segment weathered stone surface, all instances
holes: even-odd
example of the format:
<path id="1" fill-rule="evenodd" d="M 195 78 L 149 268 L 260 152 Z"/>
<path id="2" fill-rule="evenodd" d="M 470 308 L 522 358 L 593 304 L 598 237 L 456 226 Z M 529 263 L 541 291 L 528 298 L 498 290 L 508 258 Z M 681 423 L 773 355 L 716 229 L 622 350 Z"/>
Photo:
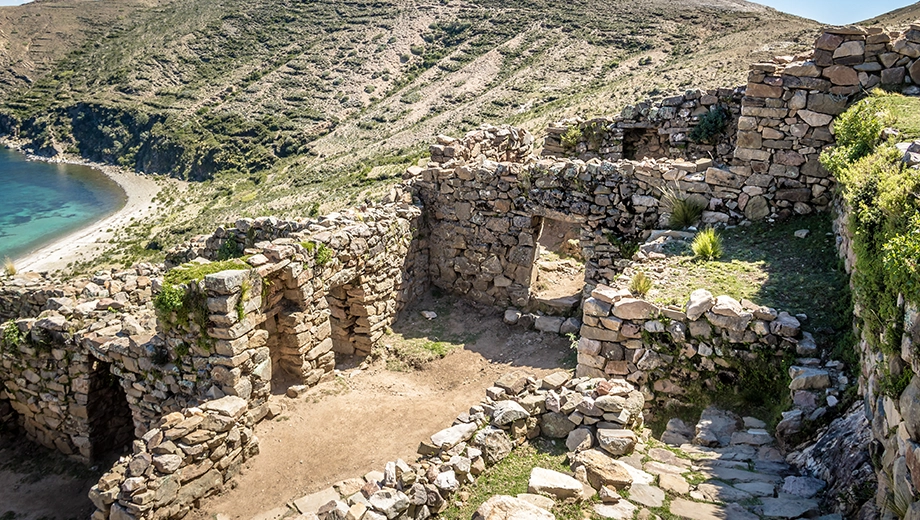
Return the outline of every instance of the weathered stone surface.
<path id="1" fill-rule="evenodd" d="M 447 428 L 436 433 L 431 436 L 431 441 L 434 446 L 439 447 L 450 447 L 469 439 L 476 432 L 478 428 L 475 423 L 463 423 Z"/>
<path id="2" fill-rule="evenodd" d="M 752 499 L 754 497 L 749 493 L 727 484 L 717 481 L 712 481 L 697 485 L 697 492 L 701 495 L 704 500 L 711 502 L 738 502 Z"/>
<path id="3" fill-rule="evenodd" d="M 599 428 L 597 431 L 597 438 L 599 446 L 604 450 L 614 456 L 623 456 L 632 453 L 638 441 L 636 434 L 630 430 L 624 429 L 613 429 Z"/>
<path id="4" fill-rule="evenodd" d="M 678 446 L 685 444 L 689 444 L 695 435 L 694 428 L 686 424 L 680 418 L 672 418 L 667 423 L 665 432 L 661 436 L 661 442 L 671 445 Z"/>
<path id="5" fill-rule="evenodd" d="M 614 504 L 594 504 L 594 513 L 602 518 L 615 519 L 619 520 L 624 519 L 633 519 L 639 508 L 627 500 L 621 500 Z"/>
<path id="6" fill-rule="evenodd" d="M 497 426 L 505 426 L 515 421 L 528 418 L 530 415 L 521 405 L 514 401 L 506 400 L 495 403 L 493 413 L 493 423 Z"/>
<path id="7" fill-rule="evenodd" d="M 857 85 L 859 81 L 857 72 L 851 67 L 840 65 L 834 65 L 824 69 L 822 75 L 830 80 L 834 85 Z"/>
<path id="8" fill-rule="evenodd" d="M 827 126 L 833 120 L 833 116 L 808 110 L 801 110 L 796 113 L 805 123 L 812 127 L 820 127 Z"/>
<path id="9" fill-rule="evenodd" d="M 555 520 L 555 516 L 547 511 L 536 506 L 527 501 L 509 496 L 499 495 L 489 499 L 479 507 L 473 516 L 473 520 Z"/>
<path id="10" fill-rule="evenodd" d="M 715 300 L 711 292 L 705 289 L 697 289 L 692 292 L 686 308 L 686 313 L 689 320 L 694 321 L 698 319 L 711 309 L 715 302 Z"/>
<path id="11" fill-rule="evenodd" d="M 629 298 L 625 298 L 616 302 L 613 307 L 613 315 L 620 319 L 629 320 L 638 320 L 654 318 L 658 315 L 659 311 L 658 307 L 644 300 Z"/>
<path id="12" fill-rule="evenodd" d="M 634 484 L 630 487 L 629 494 L 629 500 L 641 505 L 652 508 L 657 508 L 663 505 L 665 497 L 664 491 L 658 487 L 646 484 Z"/>
<path id="13" fill-rule="evenodd" d="M 550 495 L 558 499 L 563 500 L 570 498 L 579 499 L 582 497 L 583 490 L 581 482 L 570 476 L 552 470 L 536 467 L 531 470 L 528 485 L 528 492 L 538 494 L 542 493 Z"/>
<path id="14" fill-rule="evenodd" d="M 603 486 L 608 485 L 620 490 L 627 488 L 632 484 L 633 480 L 631 475 L 621 464 L 617 464 L 609 455 L 596 449 L 591 449 L 576 454 L 573 464 L 573 469 L 581 466 L 585 468 L 589 482 L 594 489 L 599 489 Z"/>
<path id="15" fill-rule="evenodd" d="M 776 498 L 762 498 L 762 509 L 764 517 L 773 518 L 784 518 L 788 519 L 797 518 L 819 511 L 819 505 L 815 500 L 798 499 Z"/>
<path id="16" fill-rule="evenodd" d="M 708 407 L 703 411 L 699 422 L 696 427 L 696 435 L 693 440 L 693 444 L 715 447 L 729 445 L 733 433 L 738 429 L 741 424 L 741 420 L 735 414 L 712 407 Z"/>
<path id="17" fill-rule="evenodd" d="M 509 437 L 503 430 L 489 426 L 475 434 L 474 440 L 474 444 L 481 449 L 483 453 L 483 457 L 488 464 L 494 464 L 503 459 L 510 453 L 513 447 L 513 443 Z"/>
<path id="18" fill-rule="evenodd" d="M 793 390 L 822 389 L 830 386 L 830 376 L 827 370 L 810 367 L 804 367 L 794 366 L 789 369 L 790 376 L 792 379 L 789 388 Z"/>
<path id="19" fill-rule="evenodd" d="M 912 439 L 920 439 L 920 377 L 914 376 L 900 397 L 899 410 L 906 428 Z"/>
<path id="20" fill-rule="evenodd" d="M 810 477 L 794 476 L 790 476 L 785 478 L 782 490 L 785 493 L 808 499 L 812 498 L 826 487 L 826 483 L 822 480 Z"/>
<path id="21" fill-rule="evenodd" d="M 594 436 L 589 428 L 577 428 L 569 432 L 566 441 L 566 447 L 571 452 L 575 452 L 587 450 L 593 448 L 594 444 Z"/>
<path id="22" fill-rule="evenodd" d="M 332 501 L 339 500 L 340 497 L 334 488 L 330 487 L 317 492 L 306 495 L 294 501 L 294 505 L 299 512 L 303 514 L 315 513 L 323 506 Z"/>
<path id="23" fill-rule="evenodd" d="M 540 423 L 541 433 L 545 436 L 551 438 L 565 438 L 578 426 L 568 419 L 567 415 L 556 412 L 549 412 L 542 415 L 540 419 Z"/>

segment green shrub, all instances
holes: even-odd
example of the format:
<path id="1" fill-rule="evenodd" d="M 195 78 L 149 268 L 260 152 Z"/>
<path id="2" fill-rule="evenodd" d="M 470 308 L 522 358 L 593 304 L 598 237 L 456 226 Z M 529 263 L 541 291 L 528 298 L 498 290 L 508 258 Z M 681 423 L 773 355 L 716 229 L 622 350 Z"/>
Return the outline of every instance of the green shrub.
<path id="1" fill-rule="evenodd" d="M 319 243 L 311 241 L 306 241 L 301 243 L 301 245 L 308 253 L 314 257 L 316 265 L 320 267 L 324 266 L 331 262 L 335 257 L 334 251 L 323 243 Z"/>
<path id="2" fill-rule="evenodd" d="M 652 288 L 653 284 L 652 280 L 642 271 L 637 271 L 631 278 L 629 286 L 629 291 L 635 295 L 644 297 L 649 291 Z"/>
<path id="3" fill-rule="evenodd" d="M 183 308 L 186 296 L 186 291 L 183 287 L 174 285 L 169 283 L 164 283 L 160 291 L 154 299 L 154 307 L 162 319 L 168 321 L 170 316 L 174 312 L 180 312 Z"/>
<path id="4" fill-rule="evenodd" d="M 883 265 L 890 275 L 892 283 L 901 289 L 908 300 L 915 302 L 920 301 L 920 213 L 914 213 L 905 232 L 895 234 L 883 246 Z"/>
<path id="5" fill-rule="evenodd" d="M 18 326 L 12 319 L 3 324 L 2 329 L 2 344 L 11 349 L 19 346 L 25 338 L 23 333 L 20 330 Z"/>
<path id="6" fill-rule="evenodd" d="M 688 136 L 694 143 L 704 143 L 713 144 L 718 137 L 722 135 L 726 128 L 730 119 L 730 115 L 724 107 L 718 105 L 711 108 L 710 111 L 701 117 L 699 122 L 691 131 Z"/>
<path id="7" fill-rule="evenodd" d="M 661 189 L 663 202 L 670 211 L 669 225 L 675 229 L 683 229 L 694 225 L 700 218 L 705 208 L 705 205 L 696 200 L 681 195 L 673 189 L 667 188 Z"/>
<path id="8" fill-rule="evenodd" d="M 17 270 L 13 261 L 7 256 L 3 261 L 3 272 L 8 276 L 12 276 L 16 274 Z"/>
<path id="9" fill-rule="evenodd" d="M 582 132 L 579 126 L 577 124 L 568 128 L 568 129 L 561 137 L 561 141 L 564 146 L 568 148 L 574 149 L 582 138 Z"/>
<path id="10" fill-rule="evenodd" d="M 839 175 L 853 162 L 870 154 L 878 143 L 881 132 L 885 124 L 886 115 L 877 111 L 872 97 L 857 102 L 849 109 L 835 119 L 834 128 L 837 142 L 833 148 L 824 151 L 820 158 L 822 165 L 830 172 L 835 175 Z"/>
<path id="11" fill-rule="evenodd" d="M 722 256 L 723 250 L 721 236 L 712 228 L 707 228 L 697 234 L 692 243 L 691 247 L 693 252 L 696 257 L 709 261 L 718 259 Z"/>
<path id="12" fill-rule="evenodd" d="M 854 295 L 862 311 L 859 316 L 871 346 L 889 354 L 898 354 L 903 326 L 903 309 L 898 304 L 898 294 L 912 302 L 920 303 L 920 172 L 901 163 L 901 154 L 892 143 L 878 143 L 881 130 L 890 121 L 912 121 L 904 112 L 893 118 L 887 112 L 896 109 L 902 101 L 901 96 L 875 92 L 867 98 L 858 102 L 838 118 L 835 124 L 838 140 L 837 146 L 821 155 L 822 164 L 838 178 L 841 195 L 849 209 L 849 223 L 856 260 L 852 278 Z M 890 387 L 896 388 L 895 382 L 891 381 Z"/>
<path id="13" fill-rule="evenodd" d="M 218 251 L 217 256 L 218 261 L 224 261 L 236 258 L 242 257 L 242 251 L 237 244 L 235 240 L 231 239 L 226 239 L 221 245 Z"/>

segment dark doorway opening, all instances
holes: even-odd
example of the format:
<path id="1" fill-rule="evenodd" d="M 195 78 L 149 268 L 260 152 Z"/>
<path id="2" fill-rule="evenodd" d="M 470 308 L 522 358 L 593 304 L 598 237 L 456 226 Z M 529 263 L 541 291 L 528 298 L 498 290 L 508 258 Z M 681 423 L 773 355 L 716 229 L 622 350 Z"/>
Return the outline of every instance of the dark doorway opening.
<path id="1" fill-rule="evenodd" d="M 99 461 L 113 455 L 119 455 L 126 450 L 134 439 L 134 425 L 126 394 L 119 379 L 111 372 L 111 364 L 97 360 L 92 360 L 91 367 L 89 389 L 87 400 L 87 414 L 89 426 L 89 436 L 91 447 L 91 461 Z"/>

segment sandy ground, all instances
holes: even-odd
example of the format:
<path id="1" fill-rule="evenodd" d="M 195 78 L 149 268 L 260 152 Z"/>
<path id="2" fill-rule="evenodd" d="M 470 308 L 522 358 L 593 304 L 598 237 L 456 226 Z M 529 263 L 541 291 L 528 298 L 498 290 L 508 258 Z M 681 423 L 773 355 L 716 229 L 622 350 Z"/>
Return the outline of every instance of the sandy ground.
<path id="1" fill-rule="evenodd" d="M 86 495 L 102 474 L 103 463 L 93 468 L 88 468 L 57 453 L 27 441 L 19 434 L 12 432 L 1 432 L 0 437 L 0 518 L 13 518 L 20 520 L 84 519 L 89 517 L 95 508 Z"/>
<path id="2" fill-rule="evenodd" d="M 370 471 L 381 471 L 386 463 L 399 458 L 414 462 L 419 443 L 450 424 L 456 416 L 481 400 L 487 388 L 504 372 L 523 370 L 538 376 L 557 371 L 569 349 L 568 340 L 558 336 L 525 331 L 505 325 L 494 310 L 476 311 L 461 302 L 451 315 L 459 318 L 467 326 L 483 332 L 478 339 L 417 371 L 393 372 L 381 362 L 367 369 L 346 371 L 339 380 L 320 385 L 304 397 L 296 400 L 273 395 L 288 408 L 280 417 L 257 425 L 256 433 L 260 440 L 260 454 L 250 460 L 225 493 L 206 500 L 190 517 L 202 520 L 224 514 L 233 519 L 247 519 L 345 479 L 362 476 Z"/>
<path id="3" fill-rule="evenodd" d="M 115 235 L 116 230 L 128 224 L 133 220 L 148 218 L 155 212 L 156 206 L 152 201 L 161 190 L 156 177 L 136 173 L 114 166 L 97 164 L 79 160 L 66 159 L 65 162 L 90 166 L 99 170 L 115 182 L 124 190 L 127 199 L 125 205 L 113 214 L 35 251 L 26 256 L 15 259 L 14 264 L 19 272 L 35 272 L 60 270 L 66 268 L 69 263 L 94 257 L 107 247 Z"/>

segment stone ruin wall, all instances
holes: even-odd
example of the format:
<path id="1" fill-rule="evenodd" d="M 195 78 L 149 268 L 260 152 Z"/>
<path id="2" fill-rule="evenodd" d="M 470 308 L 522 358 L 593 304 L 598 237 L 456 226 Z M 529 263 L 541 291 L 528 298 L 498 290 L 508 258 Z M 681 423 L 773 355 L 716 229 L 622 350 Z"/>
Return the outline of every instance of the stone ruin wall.
<path id="1" fill-rule="evenodd" d="M 829 209 L 832 181 L 816 161 L 822 148 L 833 143 L 831 124 L 859 89 L 878 83 L 910 86 L 920 68 L 920 27 L 902 34 L 831 28 L 819 39 L 814 54 L 754 66 L 738 110 L 738 92 L 688 93 L 608 120 L 620 129 L 648 131 L 643 146 L 653 150 L 652 133 L 669 138 L 657 142 L 658 149 L 681 152 L 680 159 L 624 160 L 615 129 L 608 129 L 612 140 L 575 146 L 584 159 L 556 159 L 553 140 L 563 127 L 550 129 L 544 159 L 532 157 L 534 139 L 523 130 L 486 128 L 458 140 L 440 136 L 427 167 L 409 168 L 406 186 L 422 200 L 426 219 L 408 192 L 393 191 L 386 204 L 319 220 L 245 219 L 169 253 L 169 267 L 200 258 L 215 260 L 230 251 L 245 254 L 251 268 L 212 274 L 184 289 L 207 308 L 205 321 L 157 319 L 150 300 L 163 283 L 159 266 L 104 273 L 68 284 L 27 276 L 0 285 L 0 319 L 14 318 L 17 335 L 30 339 L 2 352 L 3 401 L 34 440 L 87 461 L 133 426 L 133 456 L 123 459 L 94 488 L 95 518 L 174 517 L 185 513 L 193 501 L 220 488 L 245 458 L 259 451 L 252 426 L 272 411 L 264 403 L 276 375 L 301 384 L 316 384 L 332 372 L 335 353 L 366 355 L 400 310 L 433 283 L 486 305 L 527 307 L 541 219 L 579 223 L 587 268 L 578 373 L 597 377 L 626 376 L 646 388 L 649 405 L 660 395 L 680 395 L 681 357 L 699 356 L 700 371 L 733 357 L 743 359 L 758 350 L 800 351 L 811 347 L 790 316 L 751 303 L 714 299 L 705 313 L 691 320 L 687 309 L 663 309 L 617 292 L 617 278 L 629 264 L 619 248 L 668 220 L 660 189 L 668 186 L 706 202 L 705 224 L 730 224 Z M 894 469 L 886 478 L 902 486 L 920 468 L 912 415 L 919 387 L 916 376 L 900 401 L 876 396 L 879 366 L 865 355 L 861 385 L 877 437 Z M 681 141 L 714 97 L 720 98 L 737 117 L 737 133 L 705 150 Z M 113 410 L 97 404 L 114 401 L 120 390 L 129 408 L 132 423 L 119 424 Z M 665 337 L 678 353 L 643 343 L 643 333 Z M 316 264 L 320 243 L 333 252 L 332 258 Z M 917 331 L 917 313 L 908 309 L 908 331 Z M 833 396 L 834 383 L 807 389 Z"/>
<path id="2" fill-rule="evenodd" d="M 871 432 L 870 452 L 878 483 L 874 501 L 879 510 L 890 509 L 893 505 L 906 507 L 908 519 L 920 514 L 920 427 L 920 340 L 920 308 L 899 296 L 899 301 L 904 314 L 900 348 L 897 352 L 882 352 L 871 345 L 884 343 L 884 338 L 870 338 L 868 331 L 856 329 L 858 340 L 856 348 L 860 359 L 860 372 L 858 376 L 859 395 L 863 397 L 865 415 L 868 419 Z M 848 212 L 842 207 L 834 223 L 838 242 L 838 252 L 848 273 L 853 274 L 856 260 L 851 233 L 848 228 Z M 906 387 L 897 395 L 882 389 L 882 380 L 901 377 L 908 368 L 913 373 Z M 857 318 L 872 310 L 863 308 L 855 294 L 854 314 Z M 808 461 L 822 469 L 818 461 Z M 899 502 L 892 504 L 892 497 Z"/>
<path id="3" fill-rule="evenodd" d="M 574 157 L 586 161 L 596 158 L 614 162 L 624 159 L 635 160 L 664 157 L 694 161 L 698 159 L 711 159 L 718 164 L 730 164 L 733 153 L 744 88 L 740 87 L 734 89 L 690 90 L 685 93 L 654 100 L 650 99 L 625 107 L 617 117 L 599 117 L 588 120 L 580 119 L 562 121 L 551 125 L 547 128 L 541 155 L 548 157 Z M 710 143 L 692 141 L 690 134 L 701 118 L 714 109 L 724 110 L 727 120 L 725 129 Z M 577 141 L 574 145 L 562 138 L 573 130 Z"/>
<path id="4" fill-rule="evenodd" d="M 124 271 L 98 272 L 93 278 L 64 282 L 29 273 L 11 279 L 0 288 L 0 312 L 16 332 L 5 330 L 0 370 L 4 384 L 0 400 L 14 412 L 1 414 L 20 423 L 30 439 L 89 463 L 118 446 L 132 446 L 133 455 L 122 459 L 94 488 L 90 496 L 98 508 L 95 518 L 179 517 L 189 510 L 192 502 L 220 488 L 259 447 L 251 427 L 271 412 L 266 403 L 272 384 L 308 386 L 331 377 L 336 353 L 367 355 L 402 307 L 427 289 L 427 247 L 421 223 L 421 211 L 408 195 L 394 191 L 388 204 L 352 210 L 313 221 L 289 222 L 267 219 L 240 222 L 238 228 L 219 230 L 217 240 L 206 236 L 170 256 L 197 258 L 179 270 L 217 256 L 226 237 L 246 237 L 241 249 L 250 267 L 214 273 L 182 287 L 189 317 L 157 316 L 152 296 L 163 289 L 163 268 L 146 265 Z"/>

